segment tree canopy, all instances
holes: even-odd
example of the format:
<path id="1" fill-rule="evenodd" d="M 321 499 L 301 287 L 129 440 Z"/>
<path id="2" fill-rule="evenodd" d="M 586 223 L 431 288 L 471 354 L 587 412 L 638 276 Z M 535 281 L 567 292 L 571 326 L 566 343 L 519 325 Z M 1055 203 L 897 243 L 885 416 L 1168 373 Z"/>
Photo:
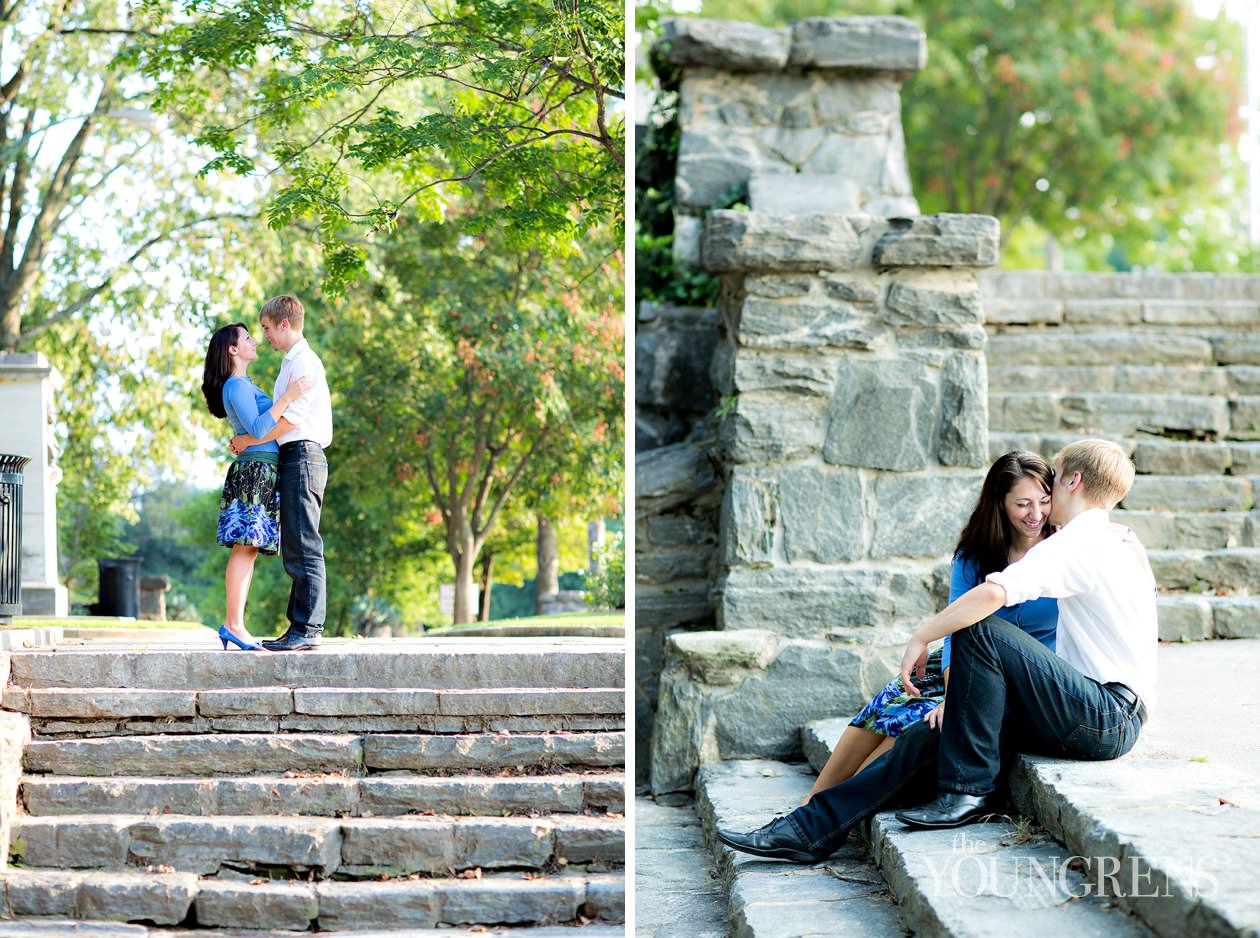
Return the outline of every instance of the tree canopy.
<path id="1" fill-rule="evenodd" d="M 451 210 L 452 191 L 479 194 L 461 222 L 471 234 L 501 227 L 515 247 L 564 252 L 575 236 L 592 225 L 624 226 L 624 28 L 621 5 L 606 0 L 483 0 L 418 4 L 401 1 L 351 5 L 311 0 L 187 0 L 175 6 L 150 0 L 142 5 L 145 29 L 127 55 L 158 86 L 160 107 L 198 122 L 198 140 L 217 154 L 203 169 L 274 176 L 279 182 L 266 208 L 268 223 L 277 228 L 299 221 L 314 225 L 325 251 L 323 289 L 338 293 L 362 269 L 367 255 L 360 238 L 391 232 L 407 208 L 422 218 L 441 219 Z"/>

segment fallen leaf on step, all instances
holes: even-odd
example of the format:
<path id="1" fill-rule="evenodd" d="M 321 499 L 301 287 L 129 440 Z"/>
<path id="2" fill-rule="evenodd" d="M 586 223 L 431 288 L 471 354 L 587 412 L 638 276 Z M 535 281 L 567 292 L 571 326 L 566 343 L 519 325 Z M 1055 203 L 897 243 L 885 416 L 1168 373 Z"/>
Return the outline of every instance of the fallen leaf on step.
<path id="1" fill-rule="evenodd" d="M 472 868 L 459 872 L 456 878 L 465 879 L 470 879 L 479 880 L 483 878 L 483 872 L 481 868 Z"/>
<path id="2" fill-rule="evenodd" d="M 1241 807 L 1240 804 L 1230 799 L 1218 796 L 1219 805 L 1233 807 Z"/>

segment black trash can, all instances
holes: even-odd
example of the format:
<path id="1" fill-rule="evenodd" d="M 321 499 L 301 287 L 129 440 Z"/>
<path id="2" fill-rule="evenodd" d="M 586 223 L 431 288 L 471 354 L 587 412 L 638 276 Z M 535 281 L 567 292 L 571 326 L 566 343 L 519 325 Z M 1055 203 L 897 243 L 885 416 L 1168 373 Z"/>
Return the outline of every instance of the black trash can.
<path id="1" fill-rule="evenodd" d="M 141 557 L 128 558 L 98 558 L 99 584 L 99 603 L 94 606 L 98 615 L 113 616 L 139 617 L 139 588 Z"/>
<path id="2" fill-rule="evenodd" d="M 30 461 L 29 457 L 0 453 L 0 623 L 8 623 L 12 617 L 21 615 L 22 520 L 24 469 Z"/>

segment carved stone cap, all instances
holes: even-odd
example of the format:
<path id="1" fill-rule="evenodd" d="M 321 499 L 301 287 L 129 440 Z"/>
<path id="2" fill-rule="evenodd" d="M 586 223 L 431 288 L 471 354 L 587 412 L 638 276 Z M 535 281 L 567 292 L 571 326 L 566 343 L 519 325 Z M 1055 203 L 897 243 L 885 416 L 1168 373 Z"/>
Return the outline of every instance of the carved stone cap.
<path id="1" fill-rule="evenodd" d="M 709 67 L 729 71 L 778 71 L 787 68 L 803 68 L 893 72 L 904 75 L 916 72 L 926 65 L 927 50 L 925 33 L 914 21 L 903 17 L 860 16 L 840 18 L 817 17 L 799 21 L 786 28 L 774 29 L 743 22 L 690 18 L 666 18 L 656 52 L 673 65 Z"/>
<path id="2" fill-rule="evenodd" d="M 989 267 L 999 262 L 999 225 L 995 218 L 979 215 L 945 214 L 886 219 L 863 215 L 781 215 L 723 210 L 708 213 L 701 243 L 702 267 L 713 272 L 852 270 L 873 267 Z"/>
<path id="3" fill-rule="evenodd" d="M 42 353 L 32 353 L 18 352 L 8 353 L 0 352 L 0 379 L 17 380 L 32 380 L 48 378 L 55 387 L 60 387 L 63 380 L 59 372 L 48 361 Z"/>

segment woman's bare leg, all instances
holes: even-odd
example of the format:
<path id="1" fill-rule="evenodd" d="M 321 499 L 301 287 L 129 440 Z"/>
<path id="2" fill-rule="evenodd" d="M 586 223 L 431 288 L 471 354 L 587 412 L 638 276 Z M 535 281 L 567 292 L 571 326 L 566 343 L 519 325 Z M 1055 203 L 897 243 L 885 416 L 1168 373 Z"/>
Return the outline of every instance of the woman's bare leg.
<path id="1" fill-rule="evenodd" d="M 896 737 L 882 737 L 880 743 L 876 747 L 866 758 L 859 767 L 854 774 L 862 771 L 879 757 L 893 748 L 896 743 Z"/>
<path id="2" fill-rule="evenodd" d="M 802 803 L 807 803 L 818 792 L 848 779 L 868 763 L 872 754 L 877 751 L 882 744 L 890 738 L 874 732 L 850 725 L 846 727 L 841 737 L 815 782 L 808 795 Z"/>
<path id="3" fill-rule="evenodd" d="M 242 545 L 234 545 L 228 560 L 225 575 L 226 601 L 225 626 L 240 638 L 247 640 L 250 636 L 244 625 L 244 611 L 258 549 Z"/>

